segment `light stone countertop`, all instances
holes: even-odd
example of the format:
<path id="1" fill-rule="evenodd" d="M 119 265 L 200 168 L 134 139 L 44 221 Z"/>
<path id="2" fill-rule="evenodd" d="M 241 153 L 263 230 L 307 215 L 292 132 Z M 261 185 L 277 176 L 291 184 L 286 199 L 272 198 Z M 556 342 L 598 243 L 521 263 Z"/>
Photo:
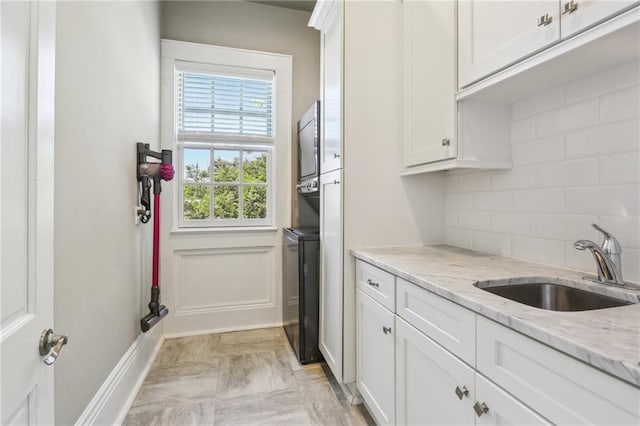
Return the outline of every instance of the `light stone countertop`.
<path id="1" fill-rule="evenodd" d="M 350 250 L 354 256 L 495 321 L 634 385 L 640 387 L 640 290 L 622 290 L 582 280 L 585 273 L 478 252 L 441 245 L 405 247 L 361 249 Z M 546 277 L 576 280 L 575 286 L 602 294 L 625 299 L 636 304 L 599 310 L 573 312 L 560 312 L 544 310 L 517 303 L 477 288 L 473 284 L 477 281 L 501 279 L 514 277 Z"/>

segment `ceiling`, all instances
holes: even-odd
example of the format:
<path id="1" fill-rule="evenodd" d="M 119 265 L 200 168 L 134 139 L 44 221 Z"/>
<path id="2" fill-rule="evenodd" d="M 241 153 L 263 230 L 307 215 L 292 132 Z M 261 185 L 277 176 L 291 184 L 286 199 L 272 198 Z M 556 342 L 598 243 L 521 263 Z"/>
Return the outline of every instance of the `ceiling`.
<path id="1" fill-rule="evenodd" d="M 252 2 L 265 4 L 280 7 L 305 11 L 311 12 L 315 6 L 316 0 L 249 0 Z"/>

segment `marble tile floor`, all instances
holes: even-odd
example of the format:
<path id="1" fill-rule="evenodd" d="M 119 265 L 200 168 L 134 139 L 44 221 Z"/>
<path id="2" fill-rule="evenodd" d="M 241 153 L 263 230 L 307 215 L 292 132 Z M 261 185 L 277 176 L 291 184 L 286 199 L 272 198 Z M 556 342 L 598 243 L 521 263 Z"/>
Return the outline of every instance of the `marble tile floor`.
<path id="1" fill-rule="evenodd" d="M 263 329 L 170 339 L 165 341 L 124 421 L 124 425 L 257 425 L 300 426 L 309 425 L 346 426 L 367 426 L 375 424 L 363 406 L 350 406 L 339 386 L 324 363 L 300 365 L 297 361 L 282 328 Z"/>

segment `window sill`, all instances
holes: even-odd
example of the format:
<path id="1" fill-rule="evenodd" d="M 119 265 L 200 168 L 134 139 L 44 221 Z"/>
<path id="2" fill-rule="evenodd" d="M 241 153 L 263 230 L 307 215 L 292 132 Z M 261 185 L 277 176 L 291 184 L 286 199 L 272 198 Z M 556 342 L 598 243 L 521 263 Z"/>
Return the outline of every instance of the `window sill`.
<path id="1" fill-rule="evenodd" d="M 274 233 L 278 231 L 279 227 L 269 226 L 256 226 L 252 227 L 205 227 L 183 228 L 172 229 L 169 235 L 182 235 L 205 234 L 235 233 Z"/>

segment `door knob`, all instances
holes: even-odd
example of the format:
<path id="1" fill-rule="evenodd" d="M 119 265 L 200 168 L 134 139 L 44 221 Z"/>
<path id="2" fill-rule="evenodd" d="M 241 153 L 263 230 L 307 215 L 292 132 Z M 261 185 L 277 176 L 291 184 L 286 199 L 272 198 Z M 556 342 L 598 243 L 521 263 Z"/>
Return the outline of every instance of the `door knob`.
<path id="1" fill-rule="evenodd" d="M 66 335 L 54 335 L 53 329 L 47 329 L 42 332 L 39 343 L 39 352 L 41 356 L 45 356 L 44 361 L 45 365 L 50 365 L 54 364 L 63 346 L 67 344 L 68 339 Z"/>

